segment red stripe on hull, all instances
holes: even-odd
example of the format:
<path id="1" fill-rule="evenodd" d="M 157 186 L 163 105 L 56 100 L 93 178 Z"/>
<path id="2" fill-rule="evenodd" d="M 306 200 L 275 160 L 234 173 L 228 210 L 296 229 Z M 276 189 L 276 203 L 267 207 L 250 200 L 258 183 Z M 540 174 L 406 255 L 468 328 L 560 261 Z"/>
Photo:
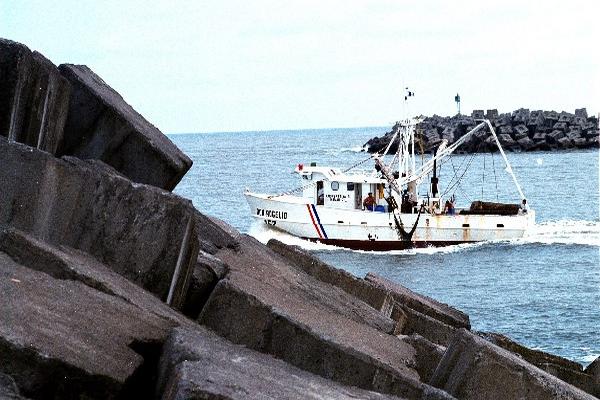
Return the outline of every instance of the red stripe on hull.
<path id="1" fill-rule="evenodd" d="M 311 208 L 309 204 L 306 205 L 306 206 L 308 210 L 312 223 L 320 239 L 318 240 L 323 240 L 323 237 L 319 229 L 313 216 Z"/>
<path id="2" fill-rule="evenodd" d="M 346 248 L 354 250 L 377 251 L 404 250 L 412 248 L 441 247 L 467 243 L 476 243 L 473 241 L 439 241 L 431 242 L 419 241 L 415 242 L 397 241 L 372 241 L 350 240 L 304 238 L 302 238 L 313 242 L 317 242 L 329 245 Z"/>

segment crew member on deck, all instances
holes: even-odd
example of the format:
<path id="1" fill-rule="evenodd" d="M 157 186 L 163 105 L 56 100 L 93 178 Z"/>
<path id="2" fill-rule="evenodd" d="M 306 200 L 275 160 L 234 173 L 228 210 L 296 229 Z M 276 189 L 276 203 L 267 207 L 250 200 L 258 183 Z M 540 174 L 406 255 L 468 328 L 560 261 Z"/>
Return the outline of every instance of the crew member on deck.
<path id="1" fill-rule="evenodd" d="M 522 214 L 527 213 L 528 209 L 527 200 L 525 199 L 523 199 L 521 204 L 520 206 L 520 210 Z"/>
<path id="2" fill-rule="evenodd" d="M 370 192 L 369 192 L 367 197 L 364 199 L 363 204 L 365 208 L 371 211 L 374 211 L 375 205 L 375 198 L 374 198 L 372 193 Z"/>
<path id="3" fill-rule="evenodd" d="M 449 200 L 447 200 L 445 204 L 444 210 L 444 214 L 445 213 L 449 215 L 455 215 L 455 210 L 454 206 L 453 201 Z"/>

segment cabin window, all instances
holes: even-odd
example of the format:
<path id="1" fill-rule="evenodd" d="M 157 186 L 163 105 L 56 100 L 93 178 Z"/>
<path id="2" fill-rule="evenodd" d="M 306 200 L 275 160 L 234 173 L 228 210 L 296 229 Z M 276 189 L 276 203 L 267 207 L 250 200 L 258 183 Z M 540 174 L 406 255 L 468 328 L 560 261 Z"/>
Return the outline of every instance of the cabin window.
<path id="1" fill-rule="evenodd" d="M 335 191 L 339 190 L 339 182 L 335 181 L 331 182 L 331 188 L 334 192 Z"/>
<path id="2" fill-rule="evenodd" d="M 347 191 L 354 191 L 354 183 L 352 182 L 348 182 L 347 185 Z"/>

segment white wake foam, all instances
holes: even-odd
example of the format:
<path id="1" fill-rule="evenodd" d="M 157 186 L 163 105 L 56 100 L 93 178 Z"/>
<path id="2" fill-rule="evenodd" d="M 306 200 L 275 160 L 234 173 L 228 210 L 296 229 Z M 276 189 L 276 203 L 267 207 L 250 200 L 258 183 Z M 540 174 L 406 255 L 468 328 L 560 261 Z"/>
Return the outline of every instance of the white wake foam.
<path id="1" fill-rule="evenodd" d="M 275 239 L 289 245 L 295 245 L 307 250 L 327 250 L 331 251 L 340 250 L 347 250 L 336 246 L 322 244 L 322 243 L 308 241 L 279 230 L 270 228 L 260 221 L 254 221 L 249 230 L 248 234 L 265 244 L 271 239 Z"/>
<path id="2" fill-rule="evenodd" d="M 600 246 L 600 222 L 596 221 L 572 220 L 558 220 L 544 222 L 537 224 L 521 239 L 514 242 L 529 243 L 554 244 L 569 244 L 595 246 Z"/>
<path id="3" fill-rule="evenodd" d="M 366 152 L 368 147 L 364 146 L 356 145 L 358 146 L 339 148 L 330 148 L 326 150 L 325 151 L 326 154 L 331 155 L 338 155 L 342 153 L 357 153 Z"/>

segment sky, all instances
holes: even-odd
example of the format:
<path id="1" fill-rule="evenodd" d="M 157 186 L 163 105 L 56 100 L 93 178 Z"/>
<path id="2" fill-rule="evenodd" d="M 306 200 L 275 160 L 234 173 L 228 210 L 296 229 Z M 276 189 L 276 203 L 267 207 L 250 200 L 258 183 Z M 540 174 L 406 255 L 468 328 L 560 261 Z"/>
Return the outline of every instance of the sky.
<path id="1" fill-rule="evenodd" d="M 453 115 L 457 112 L 454 96 L 460 93 L 462 114 L 470 114 L 473 109 L 497 108 L 501 113 L 523 108 L 574 112 L 575 108 L 586 107 L 590 115 L 600 112 L 599 2 L 595 1 L 566 0 L 526 1 L 480 1 L 386 0 L 342 1 L 330 0 L 180 1 L 0 0 L 0 37 L 20 42 L 41 53 L 55 63 L 86 64 L 122 95 L 127 102 L 165 133 L 236 131 L 345 127 L 387 126 L 409 114 Z M 403 105 L 406 86 L 416 93 L 407 111 Z"/>

